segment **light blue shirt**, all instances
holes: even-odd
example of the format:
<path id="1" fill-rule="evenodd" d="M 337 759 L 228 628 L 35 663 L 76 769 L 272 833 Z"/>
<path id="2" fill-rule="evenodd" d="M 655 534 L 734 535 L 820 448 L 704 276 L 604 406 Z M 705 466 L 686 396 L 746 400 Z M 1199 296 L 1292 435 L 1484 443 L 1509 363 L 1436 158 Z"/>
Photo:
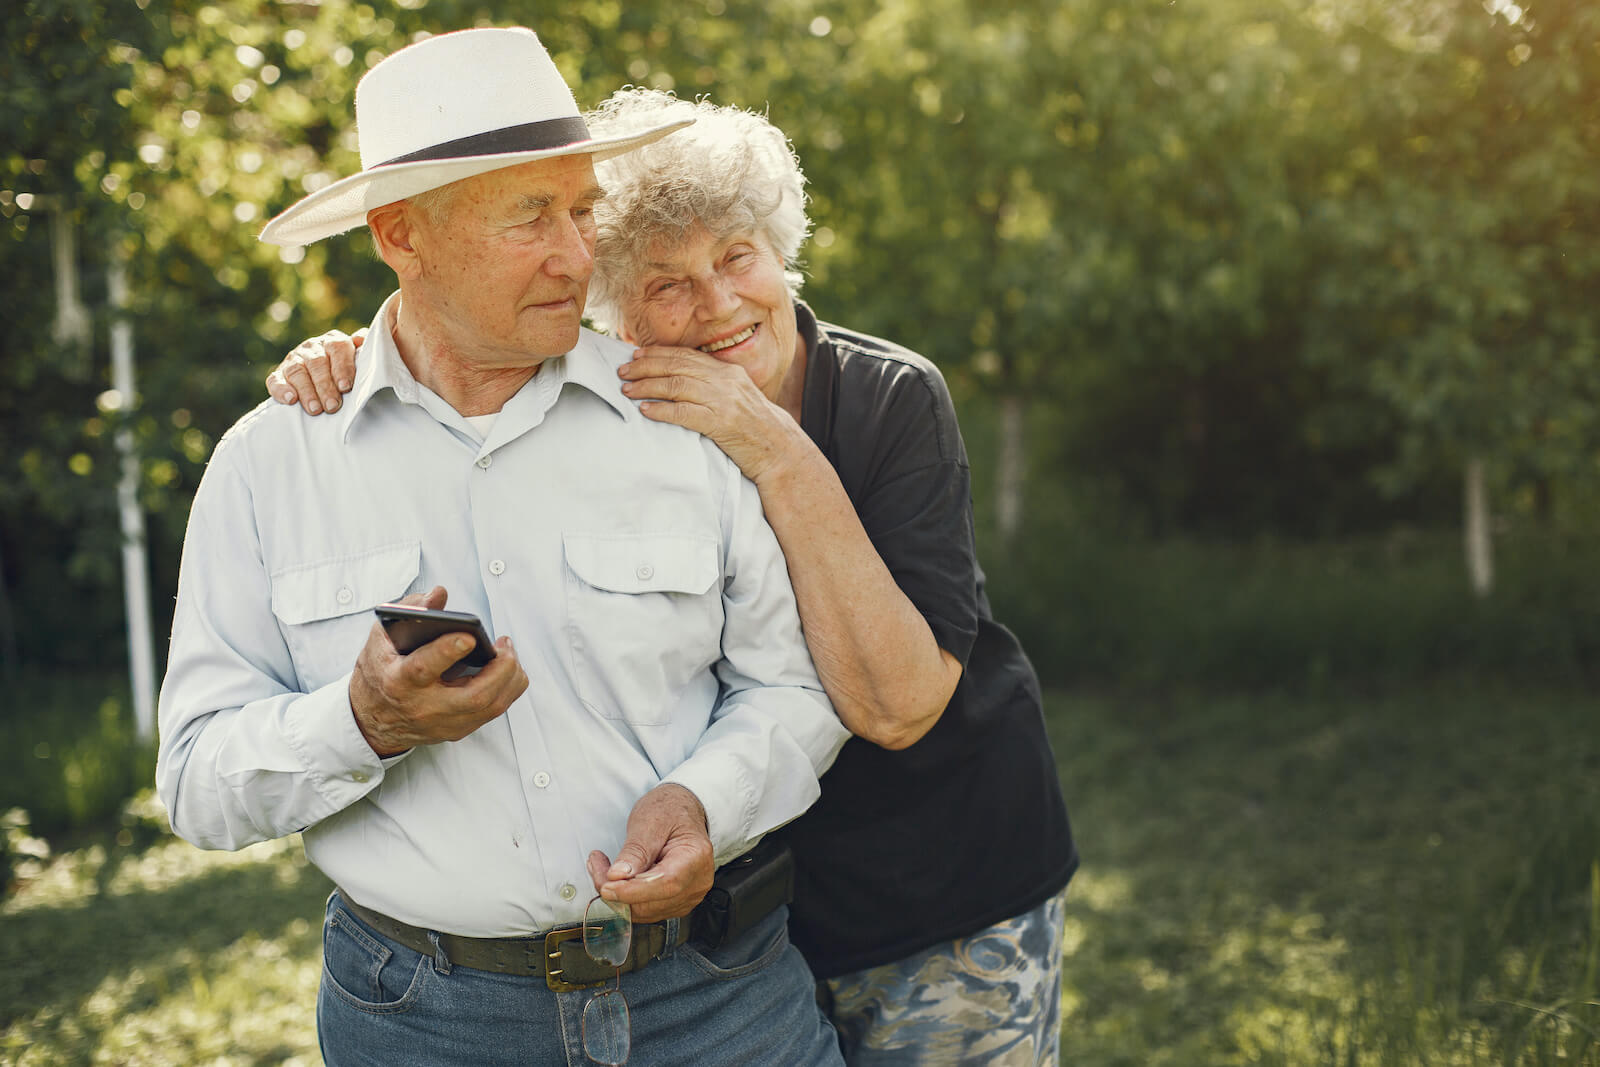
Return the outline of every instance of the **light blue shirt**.
<path id="1" fill-rule="evenodd" d="M 309 859 L 359 902 L 415 925 L 473 936 L 515 936 L 578 920 L 594 890 L 584 863 L 592 848 L 616 855 L 635 801 L 662 781 L 683 784 L 702 801 L 719 864 L 802 812 L 818 796 L 818 778 L 848 737 L 823 693 L 804 643 L 784 560 L 753 486 L 707 438 L 645 418 L 621 393 L 615 370 L 631 349 L 585 330 L 572 353 L 550 360 L 503 408 L 481 441 L 471 423 L 410 375 L 389 333 L 391 297 L 375 319 L 351 395 L 338 413 L 314 418 L 269 401 L 239 421 L 219 443 L 194 499 L 184 549 L 167 677 L 161 693 L 158 786 L 176 832 L 201 847 L 231 849 L 302 830 Z M 379 759 L 360 735 L 348 699 L 349 674 L 374 622 L 372 606 L 441 584 L 449 591 L 448 609 L 477 613 L 494 636 L 510 635 L 531 685 L 504 715 L 462 739 Z"/>

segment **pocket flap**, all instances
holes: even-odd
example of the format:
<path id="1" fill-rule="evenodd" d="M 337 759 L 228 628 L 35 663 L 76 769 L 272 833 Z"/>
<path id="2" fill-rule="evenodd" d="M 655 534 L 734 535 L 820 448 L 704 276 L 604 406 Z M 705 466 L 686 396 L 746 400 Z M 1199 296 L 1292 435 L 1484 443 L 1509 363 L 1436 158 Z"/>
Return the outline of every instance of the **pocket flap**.
<path id="1" fill-rule="evenodd" d="M 271 606 L 275 615 L 286 625 L 295 625 L 357 613 L 404 595 L 420 571 L 420 541 L 412 541 L 373 549 L 357 554 L 293 566 L 271 576 Z"/>
<path id="2" fill-rule="evenodd" d="M 714 538 L 692 535 L 603 535 L 565 534 L 563 540 L 567 564 L 574 574 L 590 586 L 615 593 L 673 592 L 698 595 L 709 592 L 720 575 L 718 545 Z"/>

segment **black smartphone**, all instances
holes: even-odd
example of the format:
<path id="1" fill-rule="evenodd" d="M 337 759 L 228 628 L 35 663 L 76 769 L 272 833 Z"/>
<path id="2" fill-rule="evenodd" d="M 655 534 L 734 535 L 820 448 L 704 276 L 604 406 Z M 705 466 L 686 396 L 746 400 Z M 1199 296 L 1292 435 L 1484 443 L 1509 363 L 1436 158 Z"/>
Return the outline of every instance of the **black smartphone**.
<path id="1" fill-rule="evenodd" d="M 440 676 L 447 681 L 476 674 L 495 657 L 493 643 L 478 617 L 469 613 L 431 609 L 395 603 L 377 605 L 374 610 L 396 650 L 404 655 L 444 635 L 452 633 L 468 633 L 476 639 L 475 647 Z"/>

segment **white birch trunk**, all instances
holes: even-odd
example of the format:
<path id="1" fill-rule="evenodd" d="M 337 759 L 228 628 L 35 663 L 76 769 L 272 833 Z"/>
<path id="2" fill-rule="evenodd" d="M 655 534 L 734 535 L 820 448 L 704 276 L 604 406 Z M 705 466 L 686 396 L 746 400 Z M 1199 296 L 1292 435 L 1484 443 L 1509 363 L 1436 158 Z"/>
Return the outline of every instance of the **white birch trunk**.
<path id="1" fill-rule="evenodd" d="M 121 477 L 117 490 L 123 548 L 122 552 L 131 690 L 137 734 L 143 740 L 155 734 L 154 707 L 156 690 L 147 568 L 145 527 L 138 499 L 140 464 L 131 428 L 124 421 L 114 437 L 121 461 Z M 124 256 L 113 240 L 108 281 L 108 295 L 112 313 L 111 338 L 112 382 L 125 420 L 135 407 L 134 351 L 132 323 L 126 312 L 127 286 Z"/>
<path id="2" fill-rule="evenodd" d="M 53 337 L 56 342 L 83 351 L 91 339 L 92 319 L 81 298 L 77 266 L 75 225 L 66 198 L 54 203 L 55 210 L 51 214 L 51 238 L 57 314 L 53 329 Z"/>
<path id="3" fill-rule="evenodd" d="M 1466 462 L 1464 474 L 1464 544 L 1467 567 L 1472 590 L 1479 598 L 1489 596 L 1493 586 L 1493 566 L 1492 539 L 1483 461 L 1473 456 Z"/>

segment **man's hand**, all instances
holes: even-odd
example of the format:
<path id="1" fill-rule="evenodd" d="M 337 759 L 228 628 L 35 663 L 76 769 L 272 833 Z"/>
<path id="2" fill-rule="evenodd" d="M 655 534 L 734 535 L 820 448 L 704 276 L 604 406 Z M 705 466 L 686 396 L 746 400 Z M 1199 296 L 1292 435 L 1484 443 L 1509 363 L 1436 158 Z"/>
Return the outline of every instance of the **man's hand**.
<path id="1" fill-rule="evenodd" d="M 464 634 L 446 634 L 406 655 L 397 653 L 381 624 L 375 622 L 357 661 L 348 688 L 356 723 L 377 756 L 390 757 L 415 746 L 457 740 L 502 714 L 529 684 L 507 636 L 495 642 L 496 657 L 476 675 L 445 683 L 439 676 L 473 648 L 473 638 Z M 400 602 L 436 609 L 445 607 L 447 593 L 441 586 L 424 595 L 413 594 Z"/>
<path id="2" fill-rule="evenodd" d="M 604 898 L 629 904 L 634 922 L 653 922 L 687 915 L 711 888 L 714 872 L 714 854 L 703 806 L 690 790 L 671 782 L 655 787 L 635 804 L 628 821 L 627 837 L 614 863 L 601 851 L 590 852 L 588 868 L 597 891 Z"/>
<path id="3" fill-rule="evenodd" d="M 350 336 L 337 329 L 300 343 L 266 379 L 267 392 L 279 403 L 291 405 L 299 401 L 307 413 L 314 415 L 338 410 L 342 402 L 342 395 L 353 387 L 357 350 L 366 339 L 367 329 L 363 327 Z"/>

